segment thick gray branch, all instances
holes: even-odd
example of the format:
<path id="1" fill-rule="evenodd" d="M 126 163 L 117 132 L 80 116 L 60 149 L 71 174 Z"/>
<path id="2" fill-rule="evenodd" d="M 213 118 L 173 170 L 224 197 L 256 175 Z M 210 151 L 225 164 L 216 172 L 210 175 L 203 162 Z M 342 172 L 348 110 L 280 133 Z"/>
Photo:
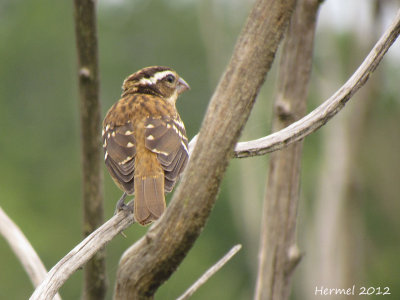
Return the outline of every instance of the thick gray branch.
<path id="1" fill-rule="evenodd" d="M 226 168 L 241 131 L 248 117 L 258 92 L 271 65 L 295 4 L 295 0 L 257 0 L 249 15 L 245 26 L 236 44 L 232 58 L 212 98 L 200 131 L 198 141 L 181 182 L 168 208 L 162 217 L 143 238 L 126 251 L 120 261 L 115 292 L 115 299 L 152 299 L 157 288 L 174 272 L 198 237 L 208 218 L 215 201 Z"/>
<path id="2" fill-rule="evenodd" d="M 291 145 L 283 150 L 272 153 L 270 157 L 266 191 L 264 198 L 260 237 L 260 242 L 258 272 L 255 299 L 277 299 L 282 300 L 289 299 L 291 288 L 291 276 L 300 256 L 292 254 L 298 253 L 296 243 L 296 228 L 297 210 L 300 193 L 300 178 L 302 147 L 301 141 Z M 272 131 L 277 131 L 288 126 L 305 115 L 309 82 L 312 66 L 312 58 L 316 20 L 320 0 L 298 0 L 284 43 L 280 59 L 277 89 L 275 99 Z"/>

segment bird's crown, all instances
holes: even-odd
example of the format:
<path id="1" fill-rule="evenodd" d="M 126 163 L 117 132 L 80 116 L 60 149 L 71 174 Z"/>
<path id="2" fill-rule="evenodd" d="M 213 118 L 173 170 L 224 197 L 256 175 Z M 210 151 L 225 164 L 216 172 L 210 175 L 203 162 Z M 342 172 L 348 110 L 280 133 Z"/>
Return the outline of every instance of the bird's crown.
<path id="1" fill-rule="evenodd" d="M 160 66 L 153 66 L 144 68 L 129 76 L 124 80 L 122 88 L 124 93 L 142 93 L 146 94 L 159 95 L 166 97 L 168 97 L 176 92 L 175 91 L 179 94 L 185 90 L 189 89 L 189 85 L 181 78 L 179 76 L 175 71 L 168 67 Z"/>

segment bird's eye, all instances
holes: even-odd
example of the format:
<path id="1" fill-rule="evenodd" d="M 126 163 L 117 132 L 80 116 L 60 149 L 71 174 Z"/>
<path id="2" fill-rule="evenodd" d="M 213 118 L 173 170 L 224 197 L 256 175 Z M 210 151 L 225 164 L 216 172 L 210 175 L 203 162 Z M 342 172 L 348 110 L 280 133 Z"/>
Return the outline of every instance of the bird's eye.
<path id="1" fill-rule="evenodd" d="M 170 83 L 173 83 L 175 81 L 175 77 L 172 75 L 170 74 L 166 76 L 166 80 Z"/>

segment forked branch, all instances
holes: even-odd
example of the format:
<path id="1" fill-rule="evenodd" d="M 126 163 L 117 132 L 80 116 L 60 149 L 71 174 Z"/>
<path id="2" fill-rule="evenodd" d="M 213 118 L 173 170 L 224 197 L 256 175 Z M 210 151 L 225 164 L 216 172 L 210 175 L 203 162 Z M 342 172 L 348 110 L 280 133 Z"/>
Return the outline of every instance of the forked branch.
<path id="1" fill-rule="evenodd" d="M 296 122 L 286 128 L 260 139 L 252 141 L 239 143 L 235 147 L 234 157 L 244 157 L 261 155 L 281 149 L 296 141 L 300 140 L 315 131 L 326 123 L 337 113 L 342 109 L 344 105 L 354 94 L 368 79 L 370 74 L 374 71 L 387 51 L 396 39 L 400 32 L 400 10 L 391 26 L 388 28 L 359 68 L 352 76 L 336 93 L 308 115 Z M 66 280 L 70 276 L 101 248 L 122 230 L 126 228 L 133 223 L 133 217 L 119 213 L 80 243 L 47 274 L 46 278 L 31 297 L 31 299 L 51 299 Z M 150 231 L 150 235 L 140 241 L 150 242 L 152 238 L 151 233 L 160 223 L 156 223 Z M 191 148 L 193 149 L 196 139 L 191 142 Z"/>
<path id="2" fill-rule="evenodd" d="M 167 209 L 159 221 L 148 232 L 145 236 L 126 251 L 120 260 L 114 297 L 118 299 L 151 299 L 159 286 L 168 279 L 185 257 L 204 227 L 217 197 L 220 185 L 235 145 L 248 118 L 258 93 L 271 66 L 295 5 L 296 0 L 256 0 L 237 42 L 231 59 L 212 97 L 202 124 L 197 144 L 192 154 L 181 181 Z"/>
<path id="3" fill-rule="evenodd" d="M 400 9 L 394 20 L 390 26 L 381 37 L 356 71 L 340 89 L 328 99 L 315 109 L 303 118 L 283 129 L 259 139 L 237 143 L 234 153 L 234 157 L 241 158 L 264 155 L 284 148 L 293 143 L 303 139 L 320 128 L 339 112 L 358 90 L 365 84 L 388 50 L 398 37 L 400 30 Z M 197 140 L 197 136 L 191 140 L 189 146 L 191 152 L 193 150 Z"/>
<path id="4" fill-rule="evenodd" d="M 356 71 L 338 91 L 323 103 L 303 118 L 283 129 L 267 136 L 259 139 L 246 142 L 241 142 L 236 145 L 234 156 L 238 158 L 261 155 L 282 149 L 295 142 L 303 139 L 308 135 L 314 132 L 324 125 L 342 109 L 347 102 L 367 81 L 378 65 L 388 50 L 398 37 L 400 30 L 400 9 L 393 22 L 385 32 Z"/>

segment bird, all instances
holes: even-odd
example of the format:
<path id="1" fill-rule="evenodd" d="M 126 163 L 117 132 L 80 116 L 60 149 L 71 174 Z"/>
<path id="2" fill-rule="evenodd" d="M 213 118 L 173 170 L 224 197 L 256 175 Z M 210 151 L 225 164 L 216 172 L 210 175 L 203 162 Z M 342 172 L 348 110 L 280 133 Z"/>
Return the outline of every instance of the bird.
<path id="1" fill-rule="evenodd" d="M 166 207 L 165 198 L 165 192 L 171 192 L 177 180 L 187 164 L 189 156 L 188 147 L 188 141 L 184 124 L 176 108 L 176 101 L 179 95 L 190 88 L 187 82 L 182 78 L 171 68 L 162 66 L 153 66 L 144 68 L 129 76 L 123 81 L 121 98 L 111 106 L 104 119 L 102 129 L 102 139 L 105 164 L 113 180 L 123 193 L 116 206 L 116 212 L 123 210 L 133 211 L 136 222 L 144 226 L 157 220 L 163 213 Z M 133 207 L 124 203 L 128 195 L 134 195 Z"/>

